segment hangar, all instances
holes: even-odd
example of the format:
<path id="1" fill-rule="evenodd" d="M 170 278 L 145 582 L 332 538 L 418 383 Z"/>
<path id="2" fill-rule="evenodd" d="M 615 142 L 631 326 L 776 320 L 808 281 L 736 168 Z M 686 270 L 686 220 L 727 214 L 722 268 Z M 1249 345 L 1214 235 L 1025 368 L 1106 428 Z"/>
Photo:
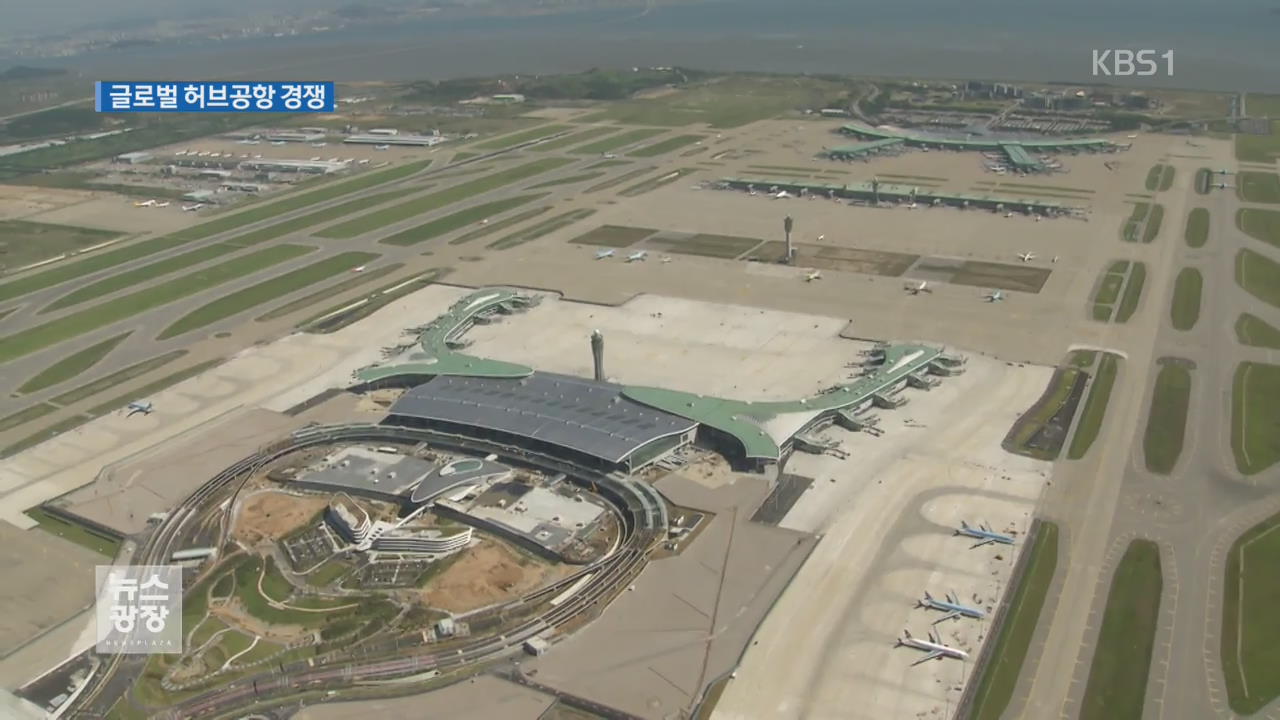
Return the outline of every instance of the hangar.
<path id="1" fill-rule="evenodd" d="M 633 472 L 694 441 L 697 422 L 626 398 L 619 385 L 553 373 L 535 372 L 524 378 L 483 377 L 440 375 L 407 391 L 392 406 L 384 424 L 426 428 L 448 433 L 482 437 L 505 444 L 570 458 L 581 466 L 607 471 Z"/>

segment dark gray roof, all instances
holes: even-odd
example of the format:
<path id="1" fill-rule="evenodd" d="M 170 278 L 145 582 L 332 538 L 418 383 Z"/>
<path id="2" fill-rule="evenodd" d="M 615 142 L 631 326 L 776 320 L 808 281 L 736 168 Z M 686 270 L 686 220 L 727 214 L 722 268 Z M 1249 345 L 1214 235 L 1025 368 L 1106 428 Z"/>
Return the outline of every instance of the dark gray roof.
<path id="1" fill-rule="evenodd" d="M 618 385 L 551 373 L 535 373 L 527 377 L 516 379 L 439 376 L 406 392 L 392 407 L 390 413 L 395 415 L 456 423 L 516 434 L 585 453 L 612 462 L 620 462 L 637 449 L 652 441 L 692 429 L 696 422 L 634 402 L 622 396 Z"/>

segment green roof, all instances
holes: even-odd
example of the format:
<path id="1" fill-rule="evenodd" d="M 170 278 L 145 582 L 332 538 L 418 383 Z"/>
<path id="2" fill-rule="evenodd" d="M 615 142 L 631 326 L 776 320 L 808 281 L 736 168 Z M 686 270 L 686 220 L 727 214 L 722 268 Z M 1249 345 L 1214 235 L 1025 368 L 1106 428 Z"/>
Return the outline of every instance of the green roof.
<path id="1" fill-rule="evenodd" d="M 475 316 L 513 302 L 521 302 L 525 298 L 512 290 L 501 288 L 485 288 L 465 296 L 425 327 L 418 339 L 421 351 L 409 355 L 408 362 L 392 365 L 376 365 L 357 371 L 356 376 L 360 382 L 370 382 L 401 376 L 442 375 L 512 378 L 524 377 L 532 374 L 532 368 L 517 364 L 471 356 L 451 349 L 448 344 L 467 329 Z"/>
<path id="2" fill-rule="evenodd" d="M 1010 161 L 1016 168 L 1025 169 L 1039 169 L 1043 167 L 1043 163 L 1031 156 L 1022 145 L 1009 143 L 1001 146 Z"/>
<path id="3" fill-rule="evenodd" d="M 903 144 L 904 138 L 890 137 L 882 139 L 868 141 L 832 148 L 827 151 L 828 156 L 861 156 L 884 148 Z"/>
<path id="4" fill-rule="evenodd" d="M 886 348 L 884 364 L 874 373 L 844 385 L 839 385 L 828 392 L 799 400 L 754 402 L 727 399 L 659 388 L 633 386 L 624 388 L 623 394 L 633 400 L 695 421 L 732 435 L 741 442 L 747 457 L 774 460 L 779 458 L 781 445 L 790 439 L 791 433 L 784 437 L 776 430 L 772 435 L 768 428 L 772 421 L 788 415 L 803 415 L 792 424 L 797 430 L 825 412 L 838 411 L 863 402 L 924 368 L 941 354 L 940 349 L 915 345 L 897 345 Z"/>

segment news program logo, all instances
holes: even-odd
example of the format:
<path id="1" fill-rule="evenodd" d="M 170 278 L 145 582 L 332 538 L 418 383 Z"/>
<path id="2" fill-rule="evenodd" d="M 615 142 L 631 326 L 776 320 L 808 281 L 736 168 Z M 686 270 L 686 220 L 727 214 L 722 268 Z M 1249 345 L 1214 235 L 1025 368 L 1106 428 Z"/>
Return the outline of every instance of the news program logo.
<path id="1" fill-rule="evenodd" d="M 326 113 L 335 111 L 336 103 L 334 82 L 120 82 L 100 81 L 95 84 L 95 109 L 99 112 L 187 112 Z"/>

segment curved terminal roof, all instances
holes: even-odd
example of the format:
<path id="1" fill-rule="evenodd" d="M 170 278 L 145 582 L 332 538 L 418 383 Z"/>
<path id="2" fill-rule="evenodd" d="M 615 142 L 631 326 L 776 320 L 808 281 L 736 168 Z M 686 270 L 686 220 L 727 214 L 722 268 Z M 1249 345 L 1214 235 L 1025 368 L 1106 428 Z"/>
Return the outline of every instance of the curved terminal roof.
<path id="1" fill-rule="evenodd" d="M 921 203 L 930 203 L 934 200 L 951 204 L 968 204 L 992 207 L 1002 205 L 1014 208 L 1022 207 L 1050 211 L 1061 211 L 1067 207 L 1058 201 L 983 194 L 941 192 L 931 189 L 899 184 L 863 182 L 838 185 L 827 183 L 814 183 L 799 181 L 795 178 L 778 179 L 726 177 L 719 181 L 733 188 L 776 188 L 797 193 L 802 190 L 821 195 L 832 193 L 841 197 L 870 198 L 878 194 L 881 199 L 905 200 L 912 198 Z"/>
<path id="2" fill-rule="evenodd" d="M 426 502 L 446 492 L 465 485 L 479 484 L 510 473 L 512 468 L 497 462 L 474 458 L 462 458 L 437 468 L 423 478 L 413 490 L 410 496 L 410 503 L 417 504 Z"/>
<path id="3" fill-rule="evenodd" d="M 959 139 L 904 132 L 899 132 L 857 124 L 847 124 L 841 127 L 841 132 L 870 140 L 898 139 L 910 145 L 925 145 L 967 150 L 1001 150 L 1007 145 L 1016 145 L 1029 150 L 1038 151 L 1045 151 L 1057 149 L 1109 149 L 1115 145 L 1110 140 L 1098 138 L 1012 139 Z"/>
<path id="4" fill-rule="evenodd" d="M 742 443 L 747 457 L 776 460 L 780 457 L 782 445 L 801 429 L 822 414 L 860 404 L 926 367 L 942 353 L 941 349 L 912 345 L 886 347 L 884 364 L 874 373 L 848 384 L 836 386 L 829 392 L 794 401 L 747 402 L 650 387 L 626 387 L 623 392 L 626 396 L 638 402 L 689 418 L 734 436 Z"/>
<path id="5" fill-rule="evenodd" d="M 503 288 L 485 288 L 463 297 L 446 312 L 424 327 L 419 337 L 420 352 L 413 353 L 402 363 L 372 366 L 356 372 L 357 380 L 365 383 L 399 376 L 460 375 L 486 377 L 519 378 L 533 374 L 533 369 L 522 365 L 472 356 L 452 349 L 450 343 L 458 342 L 463 334 L 471 327 L 477 315 L 518 304 L 528 304 L 529 299 L 512 290 Z"/>
<path id="6" fill-rule="evenodd" d="M 618 385 L 551 373 L 534 373 L 521 379 L 439 376 L 406 392 L 390 409 L 391 415 L 454 423 L 518 435 L 576 451 L 617 464 L 652 441 L 691 431 L 697 424 L 684 416 L 628 400 Z"/>

